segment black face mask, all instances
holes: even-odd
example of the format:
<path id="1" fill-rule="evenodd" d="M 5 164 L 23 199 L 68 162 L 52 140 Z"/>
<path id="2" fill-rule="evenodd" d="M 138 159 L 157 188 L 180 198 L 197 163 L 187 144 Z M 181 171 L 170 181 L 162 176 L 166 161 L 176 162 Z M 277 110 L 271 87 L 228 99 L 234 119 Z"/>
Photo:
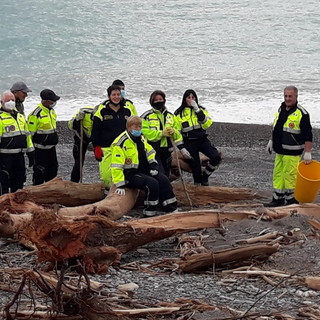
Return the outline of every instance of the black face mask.
<path id="1" fill-rule="evenodd" d="M 165 101 L 160 101 L 158 102 L 154 102 L 152 103 L 152 107 L 157 110 L 159 110 L 163 109 L 165 105 Z"/>

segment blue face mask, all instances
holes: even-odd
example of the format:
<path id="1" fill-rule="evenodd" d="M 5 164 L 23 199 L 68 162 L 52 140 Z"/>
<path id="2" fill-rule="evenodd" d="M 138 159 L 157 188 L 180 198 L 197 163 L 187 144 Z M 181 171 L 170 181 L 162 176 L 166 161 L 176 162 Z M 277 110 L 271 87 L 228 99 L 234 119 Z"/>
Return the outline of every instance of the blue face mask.
<path id="1" fill-rule="evenodd" d="M 141 130 L 134 130 L 134 128 L 131 132 L 132 136 L 137 137 L 141 136 L 142 132 Z"/>
<path id="2" fill-rule="evenodd" d="M 124 99 L 126 95 L 126 91 L 125 90 L 121 90 L 121 97 Z"/>

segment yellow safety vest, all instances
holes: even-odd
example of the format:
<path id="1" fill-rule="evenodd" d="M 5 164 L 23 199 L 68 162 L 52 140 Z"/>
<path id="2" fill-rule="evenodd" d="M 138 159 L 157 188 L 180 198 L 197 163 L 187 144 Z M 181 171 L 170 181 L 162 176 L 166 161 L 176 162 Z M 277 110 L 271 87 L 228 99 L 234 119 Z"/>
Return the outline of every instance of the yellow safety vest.
<path id="1" fill-rule="evenodd" d="M 22 152 L 29 152 L 34 151 L 34 148 L 29 130 L 27 124 L 26 120 L 23 114 L 14 111 L 16 115 L 16 118 L 10 113 L 4 110 L 0 110 L 0 153 L 5 154 L 14 154 Z"/>
<path id="2" fill-rule="evenodd" d="M 118 187 L 124 186 L 127 182 L 125 180 L 124 170 L 138 169 L 139 165 L 139 155 L 136 144 L 131 138 L 128 132 L 125 131 L 117 137 L 114 141 L 111 146 L 111 150 L 112 154 L 111 159 L 111 172 L 113 183 Z M 144 145 L 147 158 L 148 164 L 157 163 L 155 156 L 155 151 L 149 143 L 146 140 L 142 135 L 141 138 Z"/>
<path id="3" fill-rule="evenodd" d="M 143 134 L 151 144 L 158 142 L 160 148 L 166 147 L 170 146 L 169 151 L 173 150 L 169 137 L 162 136 L 162 131 L 166 128 L 170 127 L 174 129 L 173 139 L 177 146 L 183 145 L 183 141 L 182 136 L 180 132 L 180 126 L 176 116 L 166 110 L 163 113 L 157 110 L 151 109 L 141 115 L 142 120 L 142 132 Z"/>

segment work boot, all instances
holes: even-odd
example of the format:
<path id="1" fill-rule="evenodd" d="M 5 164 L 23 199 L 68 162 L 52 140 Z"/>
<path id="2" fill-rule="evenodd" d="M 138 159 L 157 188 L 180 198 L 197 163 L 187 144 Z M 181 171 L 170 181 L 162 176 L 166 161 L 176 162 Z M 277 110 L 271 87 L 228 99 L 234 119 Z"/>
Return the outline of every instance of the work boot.
<path id="1" fill-rule="evenodd" d="M 286 200 L 286 204 L 284 205 L 298 204 L 300 203 L 293 197 L 294 198 L 292 198 L 288 200 Z"/>
<path id="2" fill-rule="evenodd" d="M 209 176 L 205 173 L 202 174 L 201 185 L 204 186 L 209 186 L 209 181 L 208 183 Z"/>
<path id="3" fill-rule="evenodd" d="M 273 198 L 271 202 L 263 204 L 265 208 L 266 207 L 275 207 L 284 206 L 285 204 L 285 200 L 283 199 L 275 199 Z"/>

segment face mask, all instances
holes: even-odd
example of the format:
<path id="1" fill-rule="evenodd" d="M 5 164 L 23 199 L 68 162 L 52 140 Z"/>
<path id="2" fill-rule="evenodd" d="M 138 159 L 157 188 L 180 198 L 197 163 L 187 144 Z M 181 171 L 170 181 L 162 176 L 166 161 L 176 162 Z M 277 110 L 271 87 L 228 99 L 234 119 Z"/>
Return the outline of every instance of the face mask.
<path id="1" fill-rule="evenodd" d="M 126 95 L 126 91 L 125 90 L 121 90 L 121 97 L 124 99 Z"/>
<path id="2" fill-rule="evenodd" d="M 141 130 L 134 130 L 134 128 L 131 132 L 132 136 L 137 137 L 141 136 L 142 132 Z"/>
<path id="3" fill-rule="evenodd" d="M 55 102 L 48 107 L 53 108 L 56 106 L 57 102 Z"/>
<path id="4" fill-rule="evenodd" d="M 161 110 L 165 105 L 165 101 L 161 101 L 157 102 L 153 102 L 152 104 L 152 107 L 157 110 Z"/>
<path id="5" fill-rule="evenodd" d="M 3 106 L 5 110 L 10 111 L 12 111 L 15 107 L 15 101 L 9 101 L 3 104 L 5 105 Z"/>

